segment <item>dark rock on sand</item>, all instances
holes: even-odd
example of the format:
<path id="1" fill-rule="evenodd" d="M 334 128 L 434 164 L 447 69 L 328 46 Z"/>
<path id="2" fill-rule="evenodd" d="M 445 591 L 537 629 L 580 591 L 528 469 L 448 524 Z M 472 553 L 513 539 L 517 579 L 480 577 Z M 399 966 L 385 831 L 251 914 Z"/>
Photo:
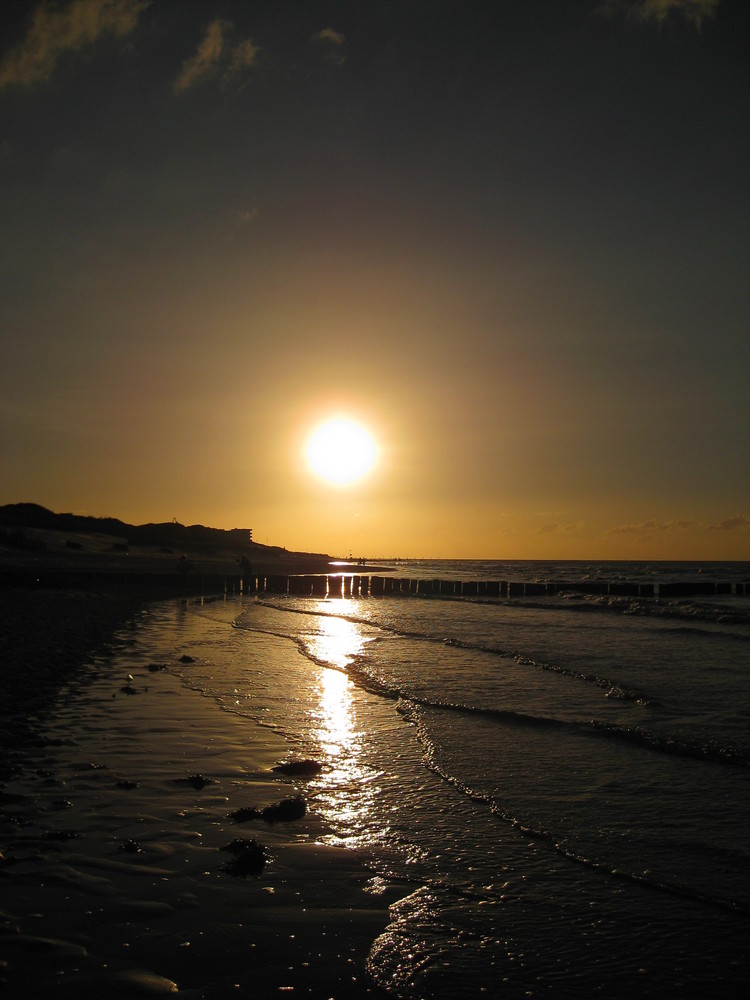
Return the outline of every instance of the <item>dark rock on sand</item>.
<path id="1" fill-rule="evenodd" d="M 194 658 L 186 654 L 184 654 L 179 658 L 179 662 L 186 664 L 188 663 L 192 663 L 196 662 Z"/>
<path id="2" fill-rule="evenodd" d="M 230 874 L 241 877 L 245 877 L 249 875 L 260 875 L 267 860 L 264 847 L 253 840 L 247 840 L 243 838 L 237 838 L 220 849 L 234 855 L 225 867 Z"/>
<path id="3" fill-rule="evenodd" d="M 231 818 L 240 823 L 261 819 L 268 823 L 289 822 L 302 818 L 306 813 L 307 809 L 306 802 L 300 795 L 296 797 L 283 800 L 260 810 L 250 807 L 243 807 L 230 814 Z"/>
<path id="4" fill-rule="evenodd" d="M 143 849 L 141 844 L 137 840 L 131 839 L 127 839 L 120 844 L 118 848 L 122 852 L 135 854 L 142 853 Z"/>
<path id="5" fill-rule="evenodd" d="M 319 762 L 311 759 L 305 759 L 278 764 L 273 769 L 274 771 L 294 776 L 312 776 L 319 773 L 323 769 L 323 765 Z"/>
<path id="6" fill-rule="evenodd" d="M 237 822 L 242 823 L 251 821 L 260 818 L 262 814 L 262 810 L 259 810 L 253 807 L 243 807 L 229 814 L 229 817 Z"/>
<path id="7" fill-rule="evenodd" d="M 148 667 L 149 672 L 153 673 L 167 670 L 167 663 L 150 663 Z"/>
<path id="8" fill-rule="evenodd" d="M 262 818 L 269 823 L 282 822 L 288 822 L 300 819 L 305 816 L 307 810 L 306 801 L 300 796 L 286 799 L 263 809 Z"/>
<path id="9" fill-rule="evenodd" d="M 194 788 L 197 790 L 201 790 L 208 785 L 215 784 L 215 780 L 206 777 L 200 774 L 194 774 L 184 778 L 174 779 L 180 783 L 190 784 Z"/>

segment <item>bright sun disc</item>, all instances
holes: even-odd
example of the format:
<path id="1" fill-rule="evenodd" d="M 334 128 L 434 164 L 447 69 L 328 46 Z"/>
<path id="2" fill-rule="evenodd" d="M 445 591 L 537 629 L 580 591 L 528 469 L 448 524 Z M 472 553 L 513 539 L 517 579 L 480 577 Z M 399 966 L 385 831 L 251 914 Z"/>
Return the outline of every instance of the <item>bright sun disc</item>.
<path id="1" fill-rule="evenodd" d="M 375 462 L 377 453 L 373 439 L 365 428 L 349 418 L 342 417 L 330 420 L 319 426 L 313 433 L 307 445 L 306 452 L 309 465 L 314 473 L 327 481 L 339 484 L 348 484 L 360 478 L 370 471 Z"/>

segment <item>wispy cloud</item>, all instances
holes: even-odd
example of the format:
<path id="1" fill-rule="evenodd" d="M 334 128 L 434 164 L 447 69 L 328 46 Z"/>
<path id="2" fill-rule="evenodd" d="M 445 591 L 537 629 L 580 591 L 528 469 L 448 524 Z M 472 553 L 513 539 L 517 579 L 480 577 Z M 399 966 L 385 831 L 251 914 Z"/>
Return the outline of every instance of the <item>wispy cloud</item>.
<path id="1" fill-rule="evenodd" d="M 224 54 L 224 33 L 225 23 L 220 20 L 215 20 L 209 25 L 205 36 L 201 42 L 194 56 L 184 62 L 182 70 L 174 85 L 177 92 L 186 90 L 215 72 L 221 61 Z"/>
<path id="2" fill-rule="evenodd" d="M 717 524 L 709 526 L 709 530 L 716 531 L 723 531 L 728 532 L 750 528 L 750 517 L 743 514 L 738 515 L 724 519 Z"/>
<path id="3" fill-rule="evenodd" d="M 326 59 L 337 64 L 341 64 L 346 61 L 345 47 L 346 41 L 346 37 L 341 33 L 330 27 L 328 27 L 317 32 L 312 35 L 310 41 L 323 49 Z"/>
<path id="4" fill-rule="evenodd" d="M 345 35 L 329 27 L 313 34 L 312 39 L 314 41 L 327 41 L 337 45 L 342 45 L 346 42 Z"/>
<path id="5" fill-rule="evenodd" d="M 536 533 L 541 535 L 559 533 L 573 534 L 580 531 L 583 526 L 581 523 L 570 523 L 546 522 L 536 529 Z"/>
<path id="6" fill-rule="evenodd" d="M 684 519 L 676 519 L 669 521 L 658 521 L 654 519 L 635 524 L 629 524 L 617 526 L 610 529 L 609 533 L 619 535 L 651 535 L 655 533 L 662 533 L 677 530 L 687 530 L 696 527 L 696 523 L 692 520 Z"/>
<path id="7" fill-rule="evenodd" d="M 259 50 L 249 38 L 233 48 L 231 55 L 231 72 L 238 72 L 250 66 L 254 63 Z"/>
<path id="8" fill-rule="evenodd" d="M 64 53 L 76 52 L 94 44 L 101 36 L 110 35 L 124 37 L 134 30 L 141 12 L 149 6 L 150 0 L 75 0 L 63 7 L 45 1 L 34 9 L 30 25 L 24 40 L 7 54 L 0 65 L 0 88 L 12 85 L 27 86 L 50 79 Z"/>
<path id="9" fill-rule="evenodd" d="M 704 20 L 714 15 L 719 4 L 720 0 L 610 0 L 604 7 L 609 11 L 625 10 L 629 14 L 643 21 L 655 21 L 661 23 L 672 15 L 681 16 L 689 22 L 700 28 Z"/>
<path id="10" fill-rule="evenodd" d="M 257 57 L 258 49 L 249 38 L 234 45 L 229 39 L 233 28 L 232 23 L 218 19 L 210 23 L 203 39 L 199 45 L 195 55 L 185 61 L 174 86 L 178 93 L 186 91 L 208 78 L 221 73 L 224 81 L 251 66 Z"/>
<path id="11" fill-rule="evenodd" d="M 715 524 L 701 523 L 691 519 L 675 519 L 667 521 L 660 521 L 652 519 L 639 523 L 623 525 L 611 528 L 609 533 L 616 535 L 651 535 L 670 532 L 690 530 L 731 532 L 750 529 L 750 517 L 744 514 L 739 514 L 722 520 Z"/>

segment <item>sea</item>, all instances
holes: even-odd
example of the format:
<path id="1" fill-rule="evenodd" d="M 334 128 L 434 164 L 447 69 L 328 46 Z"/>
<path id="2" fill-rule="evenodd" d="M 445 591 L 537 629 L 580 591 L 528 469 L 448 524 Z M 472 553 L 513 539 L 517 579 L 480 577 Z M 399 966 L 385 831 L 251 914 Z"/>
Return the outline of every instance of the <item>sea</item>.
<path id="1" fill-rule="evenodd" d="M 424 560 L 370 567 L 370 572 L 405 580 L 557 582 L 554 594 L 506 597 L 427 594 L 315 598 L 267 592 L 193 606 L 181 614 L 182 646 L 195 662 L 177 665 L 183 683 L 216 700 L 217 707 L 273 729 L 287 741 L 290 757 L 316 760 L 323 768 L 304 787 L 310 809 L 321 815 L 329 844 L 358 849 L 371 873 L 371 892 L 401 887 L 387 926 L 372 942 L 366 968 L 377 986 L 391 998 L 734 997 L 750 975 L 750 599 L 737 584 L 750 583 L 750 563 L 563 563 Z M 719 582 L 726 593 L 659 596 L 659 585 L 685 581 Z M 654 584 L 656 597 L 587 592 L 580 584 Z"/>

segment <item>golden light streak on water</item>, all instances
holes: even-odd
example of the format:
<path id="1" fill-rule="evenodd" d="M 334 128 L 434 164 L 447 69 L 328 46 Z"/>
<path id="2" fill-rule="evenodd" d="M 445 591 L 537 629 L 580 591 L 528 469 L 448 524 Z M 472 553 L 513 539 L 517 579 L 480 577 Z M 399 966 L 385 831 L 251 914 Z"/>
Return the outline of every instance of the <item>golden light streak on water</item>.
<path id="1" fill-rule="evenodd" d="M 350 847 L 356 847 L 372 842 L 372 830 L 376 823 L 379 773 L 365 763 L 363 751 L 367 737 L 359 722 L 354 699 L 356 688 L 346 671 L 347 667 L 361 651 L 367 641 L 358 625 L 337 617 L 320 616 L 319 631 L 310 641 L 309 650 L 313 658 L 335 665 L 331 668 L 318 666 L 311 717 L 314 738 L 319 748 L 319 759 L 327 766 L 321 778 L 312 784 L 317 806 L 339 821 L 338 826 L 351 832 L 344 837 L 331 835 L 330 842 Z"/>

